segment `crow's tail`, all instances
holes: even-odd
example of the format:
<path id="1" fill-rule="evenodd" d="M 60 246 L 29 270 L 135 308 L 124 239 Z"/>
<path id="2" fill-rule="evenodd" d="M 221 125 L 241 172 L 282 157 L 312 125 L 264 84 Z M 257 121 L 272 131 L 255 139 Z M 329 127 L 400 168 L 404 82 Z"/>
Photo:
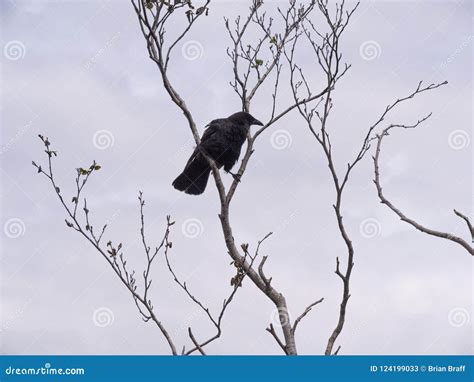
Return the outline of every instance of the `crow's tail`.
<path id="1" fill-rule="evenodd" d="M 174 180 L 172 184 L 174 188 L 180 191 L 183 191 L 188 194 L 194 195 L 198 195 L 203 193 L 206 187 L 209 177 L 211 169 L 205 158 L 196 158 L 190 162 L 179 176 Z"/>

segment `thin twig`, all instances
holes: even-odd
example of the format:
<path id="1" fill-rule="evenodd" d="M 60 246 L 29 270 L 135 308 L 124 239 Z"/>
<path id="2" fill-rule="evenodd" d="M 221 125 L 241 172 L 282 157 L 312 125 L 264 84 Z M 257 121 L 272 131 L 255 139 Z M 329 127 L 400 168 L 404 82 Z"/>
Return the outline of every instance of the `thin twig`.
<path id="1" fill-rule="evenodd" d="M 188 334 L 193 343 L 196 347 L 200 353 L 202 355 L 206 355 L 206 354 L 199 343 L 195 338 L 190 327 L 188 329 Z"/>
<path id="2" fill-rule="evenodd" d="M 474 243 L 474 230 L 473 226 L 468 217 L 455 209 L 454 208 L 454 213 L 459 217 L 464 220 L 467 225 L 468 228 L 471 235 L 471 238 Z"/>
<path id="3" fill-rule="evenodd" d="M 313 307 L 324 301 L 324 298 L 322 298 L 318 300 L 309 305 L 300 316 L 298 316 L 293 325 L 293 326 L 292 330 L 294 334 L 296 331 L 296 329 L 301 320 L 311 311 Z"/>
<path id="4" fill-rule="evenodd" d="M 265 330 L 268 332 L 272 335 L 278 344 L 287 356 L 289 354 L 286 347 L 277 334 L 274 328 L 273 324 L 269 324 L 271 325 Z"/>

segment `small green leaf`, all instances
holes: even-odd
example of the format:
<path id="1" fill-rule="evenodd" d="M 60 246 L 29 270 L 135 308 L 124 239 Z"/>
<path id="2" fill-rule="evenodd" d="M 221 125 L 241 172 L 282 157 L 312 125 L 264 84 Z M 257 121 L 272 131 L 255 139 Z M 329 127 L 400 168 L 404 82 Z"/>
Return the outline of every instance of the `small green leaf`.
<path id="1" fill-rule="evenodd" d="M 152 9 L 153 7 L 153 2 L 151 0 L 147 0 L 145 5 L 148 9 Z"/>

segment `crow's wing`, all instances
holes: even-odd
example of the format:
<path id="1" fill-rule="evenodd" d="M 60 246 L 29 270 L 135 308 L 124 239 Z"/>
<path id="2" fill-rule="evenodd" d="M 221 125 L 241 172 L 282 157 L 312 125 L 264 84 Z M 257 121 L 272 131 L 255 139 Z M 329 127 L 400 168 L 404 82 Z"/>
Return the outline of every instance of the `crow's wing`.
<path id="1" fill-rule="evenodd" d="M 205 130 L 201 138 L 201 145 L 205 150 L 206 146 L 206 143 L 209 143 L 212 139 L 212 138 L 216 133 L 222 125 L 225 120 L 223 119 L 218 119 L 211 121 L 207 126 L 206 124 Z M 185 167 L 187 167 L 195 158 L 199 152 L 199 148 L 197 146 L 194 150 Z"/>
<path id="2" fill-rule="evenodd" d="M 210 139 L 219 129 L 224 123 L 226 119 L 218 119 L 211 121 L 207 126 L 206 124 L 205 130 L 203 134 L 201 139 L 201 143 L 202 143 Z"/>

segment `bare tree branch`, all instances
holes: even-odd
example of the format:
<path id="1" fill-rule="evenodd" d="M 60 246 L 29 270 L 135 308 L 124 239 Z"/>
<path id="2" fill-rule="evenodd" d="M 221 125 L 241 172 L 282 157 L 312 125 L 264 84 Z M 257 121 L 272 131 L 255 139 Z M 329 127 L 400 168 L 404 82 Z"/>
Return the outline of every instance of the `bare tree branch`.
<path id="1" fill-rule="evenodd" d="M 191 328 L 188 328 L 188 332 L 191 340 L 193 341 L 194 347 L 189 350 L 184 352 L 185 355 L 189 355 L 198 350 L 202 354 L 204 353 L 203 348 L 204 347 L 221 336 L 222 332 L 222 323 L 226 310 L 233 300 L 242 283 L 242 282 L 246 275 L 239 264 L 235 264 L 238 271 L 238 281 L 233 284 L 233 288 L 229 296 L 224 301 L 221 309 L 216 319 L 211 313 L 209 308 L 205 306 L 200 300 L 191 293 L 186 283 L 179 280 L 170 262 L 167 251 L 165 251 L 165 258 L 167 266 L 175 281 L 186 293 L 189 298 L 204 311 L 204 312 L 217 331 L 215 335 L 201 343 L 197 342 L 195 338 L 192 334 Z M 265 236 L 259 243 L 255 256 L 248 255 L 251 259 L 250 266 L 252 266 L 253 262 L 258 255 L 258 249 L 260 245 L 269 235 Z M 247 253 L 245 257 L 247 259 Z"/>
<path id="2" fill-rule="evenodd" d="M 348 302 L 350 297 L 350 280 L 354 263 L 354 248 L 343 219 L 342 206 L 344 191 L 352 171 L 370 149 L 371 142 L 375 139 L 374 132 L 390 111 L 400 104 L 420 93 L 438 88 L 446 83 L 434 84 L 423 87 L 421 81 L 417 86 L 416 90 L 407 96 L 397 100 L 387 107 L 379 119 L 368 129 L 361 146 L 354 159 L 348 163 L 345 171 L 339 174 L 334 160 L 331 139 L 328 129 L 328 119 L 333 106 L 332 101 L 332 94 L 338 82 L 345 74 L 351 65 L 342 63 L 342 55 L 339 51 L 340 38 L 359 4 L 358 2 L 351 10 L 346 11 L 344 2 L 335 5 L 335 12 L 332 16 L 327 1 L 318 0 L 318 7 L 324 16 L 331 32 L 325 34 L 321 33 L 310 21 L 303 23 L 302 28 L 316 55 L 318 64 L 326 75 L 328 91 L 324 98 L 324 102 L 319 102 L 314 105 L 304 104 L 298 106 L 298 110 L 306 122 L 310 131 L 323 150 L 333 182 L 336 195 L 336 199 L 333 205 L 339 231 L 347 249 L 347 262 L 346 269 L 342 271 L 339 257 L 336 258 L 336 274 L 341 280 L 343 284 L 343 291 L 337 324 L 329 337 L 325 352 L 326 355 L 336 354 L 340 348 L 333 353 L 334 345 L 344 326 Z M 296 42 L 284 53 L 291 68 L 290 80 L 295 101 L 299 99 L 299 94 L 303 88 L 306 96 L 311 95 L 311 88 L 301 68 L 294 61 L 294 54 Z M 313 121 L 317 119 L 318 129 Z"/>
<path id="3" fill-rule="evenodd" d="M 337 324 L 329 337 L 325 352 L 326 355 L 332 355 L 335 342 L 343 328 L 346 315 L 347 304 L 350 297 L 350 279 L 353 267 L 354 249 L 352 242 L 347 232 L 343 219 L 342 208 L 343 192 L 351 170 L 364 156 L 365 150 L 355 158 L 352 164 L 348 164 L 346 172 L 342 176 L 337 172 L 334 160 L 330 135 L 327 128 L 327 121 L 333 106 L 332 101 L 332 94 L 338 82 L 349 69 L 350 65 L 342 64 L 342 55 L 339 51 L 339 44 L 341 36 L 358 6 L 359 2 L 350 10 L 346 12 L 344 2 L 335 5 L 336 10 L 334 16 L 330 13 L 327 1 L 318 0 L 317 4 L 324 17 L 330 32 L 323 34 L 310 22 L 302 26 L 304 34 L 311 45 L 315 54 L 320 68 L 326 75 L 326 86 L 328 90 L 324 97 L 324 101 L 311 105 L 307 103 L 297 106 L 299 112 L 305 121 L 311 133 L 322 148 L 326 158 L 335 189 L 336 198 L 333 208 L 335 212 L 338 229 L 347 249 L 347 265 L 345 271 L 341 271 L 339 258 L 336 258 L 336 273 L 343 282 L 343 291 Z M 295 56 L 296 42 L 284 53 L 291 70 L 290 80 L 294 101 L 298 100 L 302 88 L 306 96 L 310 96 L 312 91 L 302 68 L 295 63 Z M 370 132 L 364 142 L 365 146 L 370 137 Z M 319 128 L 313 123 L 316 118 Z M 322 110 L 318 110 L 321 104 Z"/>
<path id="4" fill-rule="evenodd" d="M 265 330 L 267 331 L 271 334 L 280 347 L 284 352 L 287 355 L 289 355 L 286 345 L 282 342 L 275 330 L 273 324 L 269 324 L 271 325 Z"/>
<path id="5" fill-rule="evenodd" d="M 270 286 L 272 279 L 270 276 L 269 280 L 265 275 L 263 271 L 263 267 L 267 259 L 267 256 L 263 256 L 263 257 L 259 265 L 258 270 L 259 274 L 261 278 L 268 287 L 270 287 Z"/>
<path id="6" fill-rule="evenodd" d="M 429 235 L 434 236 L 448 240 L 458 244 L 464 248 L 468 253 L 474 256 L 474 248 L 465 240 L 455 235 L 445 232 L 434 230 L 427 227 L 408 217 L 390 201 L 384 195 L 380 180 L 380 168 L 379 161 L 382 143 L 384 138 L 388 136 L 390 131 L 395 128 L 403 128 L 405 129 L 417 127 L 422 122 L 428 118 L 429 116 L 412 125 L 395 125 L 393 124 L 382 130 L 382 132 L 377 135 L 377 144 L 374 159 L 374 167 L 375 177 L 374 181 L 380 201 L 393 211 L 403 221 L 409 224 L 418 230 Z M 455 210 L 455 214 L 465 220 L 470 230 L 472 240 L 472 227 L 469 219 Z"/>
<path id="7" fill-rule="evenodd" d="M 50 141 L 41 135 L 40 138 L 43 142 L 48 159 L 48 166 L 46 171 L 42 166 L 32 162 L 38 173 L 44 175 L 50 182 L 68 217 L 66 220 L 66 225 L 78 232 L 95 248 L 111 267 L 120 280 L 129 291 L 144 321 L 147 322 L 151 320 L 156 324 L 164 337 L 173 355 L 177 355 L 176 347 L 170 335 L 165 327 L 155 314 L 152 302 L 148 297 L 148 292 L 151 285 L 151 281 L 148 277 L 152 261 L 158 252 L 162 249 L 165 242 L 168 242 L 168 238 L 170 233 L 170 228 L 173 224 L 168 216 L 166 230 L 160 246 L 156 248 L 154 254 L 150 257 L 150 249 L 146 244 L 144 230 L 143 209 L 144 203 L 141 192 L 139 196 L 140 202 L 140 210 L 142 222 L 141 233 L 147 256 L 147 269 L 143 272 L 144 284 L 144 291 L 140 293 L 137 287 L 135 275 L 135 271 L 130 272 L 127 267 L 127 262 L 121 252 L 122 246 L 122 242 L 115 246 L 110 240 L 104 249 L 100 243 L 101 239 L 106 227 L 104 226 L 99 236 L 97 236 L 89 219 L 90 210 L 87 206 L 86 200 L 84 198 L 84 208 L 85 226 L 80 222 L 77 213 L 77 207 L 83 190 L 92 173 L 98 171 L 101 167 L 94 161 L 90 167 L 86 168 L 78 168 L 76 180 L 77 191 L 71 202 L 73 207 L 70 207 L 64 199 L 60 188 L 55 181 L 52 163 L 52 158 L 57 156 L 57 152 L 51 149 Z M 168 247 L 164 247 L 166 252 Z"/>
<path id="8" fill-rule="evenodd" d="M 202 355 L 206 355 L 206 354 L 199 343 L 195 338 L 192 332 L 191 328 L 188 328 L 188 332 L 189 336 L 193 343 L 196 347 L 200 353 Z"/>
<path id="9" fill-rule="evenodd" d="M 292 329 L 293 333 L 297 332 L 296 331 L 296 329 L 301 320 L 311 311 L 313 307 L 324 301 L 324 298 L 322 298 L 310 304 L 304 311 L 295 321 Z"/>
<path id="10" fill-rule="evenodd" d="M 470 220 L 468 217 L 455 209 L 454 208 L 454 213 L 459 217 L 465 221 L 465 223 L 466 223 L 471 235 L 471 239 L 473 243 L 474 241 L 474 229 Z"/>

